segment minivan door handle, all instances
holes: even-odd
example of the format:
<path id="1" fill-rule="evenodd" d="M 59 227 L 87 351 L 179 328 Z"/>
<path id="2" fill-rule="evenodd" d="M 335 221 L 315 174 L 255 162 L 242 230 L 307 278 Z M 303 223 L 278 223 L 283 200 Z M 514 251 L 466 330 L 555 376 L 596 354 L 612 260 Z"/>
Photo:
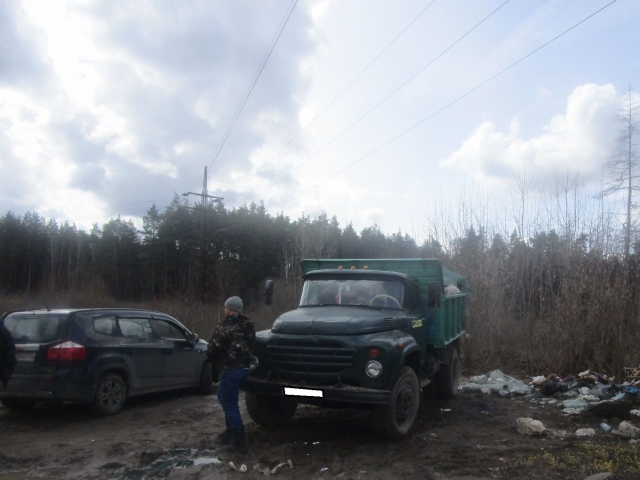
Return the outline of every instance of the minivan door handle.
<path id="1" fill-rule="evenodd" d="M 164 348 L 164 353 L 171 355 L 173 355 L 174 354 L 174 350 L 169 348 L 165 349 Z"/>

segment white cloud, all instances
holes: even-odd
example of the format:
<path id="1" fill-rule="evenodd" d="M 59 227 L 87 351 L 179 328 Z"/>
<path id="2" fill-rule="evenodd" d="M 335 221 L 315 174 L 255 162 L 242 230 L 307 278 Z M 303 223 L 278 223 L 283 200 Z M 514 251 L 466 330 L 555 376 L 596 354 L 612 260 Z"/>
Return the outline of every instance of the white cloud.
<path id="1" fill-rule="evenodd" d="M 611 154 L 616 133 L 616 115 L 623 103 L 612 84 L 603 85 L 586 84 L 576 88 L 568 98 L 566 112 L 552 117 L 539 136 L 526 139 L 519 137 L 520 121 L 514 117 L 506 131 L 499 131 L 491 121 L 485 121 L 463 142 L 461 147 L 447 158 L 439 160 L 440 166 L 460 170 L 490 185 L 507 183 L 525 170 L 530 174 L 535 174 L 537 181 L 543 184 L 553 181 L 554 173 L 579 172 L 584 181 L 599 179 L 602 165 Z"/>

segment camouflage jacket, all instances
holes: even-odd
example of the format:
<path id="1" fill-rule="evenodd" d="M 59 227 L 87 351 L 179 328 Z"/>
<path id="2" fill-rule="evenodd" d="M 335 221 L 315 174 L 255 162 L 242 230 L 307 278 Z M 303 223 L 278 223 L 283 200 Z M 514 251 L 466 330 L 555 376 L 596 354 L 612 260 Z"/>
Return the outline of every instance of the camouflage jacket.
<path id="1" fill-rule="evenodd" d="M 239 313 L 227 317 L 216 327 L 209 342 L 207 353 L 213 364 L 220 370 L 228 370 L 238 368 L 249 368 L 251 354 L 253 350 L 255 338 L 255 332 L 253 322 L 246 316 Z"/>

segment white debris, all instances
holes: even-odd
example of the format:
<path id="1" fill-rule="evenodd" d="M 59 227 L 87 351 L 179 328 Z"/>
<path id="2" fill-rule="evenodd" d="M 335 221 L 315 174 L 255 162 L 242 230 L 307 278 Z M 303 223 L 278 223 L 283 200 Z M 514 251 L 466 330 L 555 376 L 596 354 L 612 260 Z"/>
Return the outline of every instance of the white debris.
<path id="1" fill-rule="evenodd" d="M 276 473 L 277 471 L 283 467 L 288 465 L 291 469 L 293 469 L 293 465 L 291 461 L 292 460 L 287 460 L 287 462 L 284 462 L 279 464 L 270 471 L 270 472 L 272 475 Z"/>
<path id="2" fill-rule="evenodd" d="M 613 430 L 612 433 L 623 438 L 635 439 L 640 438 L 640 430 L 629 422 L 628 421 L 624 421 L 620 423 L 620 424 L 617 430 Z"/>
<path id="3" fill-rule="evenodd" d="M 518 433 L 525 435 L 535 436 L 544 434 L 545 429 L 543 423 L 537 420 L 530 418 L 517 418 L 516 422 Z"/>
<path id="4" fill-rule="evenodd" d="M 531 383 L 536 386 L 539 387 L 546 381 L 546 377 L 544 376 L 535 376 L 537 377 L 533 377 Z"/>
<path id="5" fill-rule="evenodd" d="M 247 472 L 247 466 L 243 464 L 242 463 L 240 467 L 236 467 L 234 463 L 233 462 L 229 462 L 229 467 L 233 470 L 243 473 Z"/>
<path id="6" fill-rule="evenodd" d="M 578 437 L 591 437 L 595 436 L 595 430 L 591 428 L 584 428 L 576 430 L 575 435 Z"/>
<path id="7" fill-rule="evenodd" d="M 574 408 L 568 407 L 570 408 L 564 408 L 563 411 L 566 415 L 579 415 L 585 412 L 587 408 L 582 407 L 578 408 Z"/>
<path id="8" fill-rule="evenodd" d="M 582 398 L 575 398 L 577 399 L 566 400 L 562 402 L 560 406 L 563 408 L 583 409 L 587 409 L 589 407 L 589 403 L 585 400 Z"/>
<path id="9" fill-rule="evenodd" d="M 612 429 L 612 427 L 606 423 L 604 422 L 600 424 L 600 428 L 606 432 L 610 432 Z"/>
<path id="10" fill-rule="evenodd" d="M 630 414 L 634 416 L 640 416 L 640 410 L 635 409 L 630 411 Z"/>

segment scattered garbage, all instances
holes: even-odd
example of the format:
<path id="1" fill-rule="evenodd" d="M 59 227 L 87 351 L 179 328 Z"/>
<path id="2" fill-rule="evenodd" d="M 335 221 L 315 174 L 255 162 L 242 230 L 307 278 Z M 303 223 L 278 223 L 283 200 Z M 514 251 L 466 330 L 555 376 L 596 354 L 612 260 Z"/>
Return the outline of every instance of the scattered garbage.
<path id="1" fill-rule="evenodd" d="M 607 433 L 612 431 L 612 427 L 611 426 L 604 422 L 600 424 L 600 428 L 606 432 L 608 432 Z"/>
<path id="2" fill-rule="evenodd" d="M 541 435 L 545 432 L 545 427 L 541 421 L 535 420 L 531 418 L 517 418 L 516 423 L 517 429 L 519 434 L 534 436 Z"/>
<path id="3" fill-rule="evenodd" d="M 526 396 L 532 402 L 545 406 L 557 403 L 566 415 L 580 415 L 588 412 L 604 418 L 614 418 L 628 419 L 632 416 L 640 416 L 640 406 L 638 402 L 640 379 L 636 380 L 633 384 L 626 382 L 619 385 L 614 383 L 615 377 L 611 377 L 589 370 L 565 377 L 561 377 L 555 374 L 533 376 L 528 386 L 521 381 L 504 373 L 500 370 L 495 370 L 487 374 L 470 377 L 467 382 L 462 383 L 459 388 L 465 393 L 480 393 L 505 396 Z"/>
<path id="4" fill-rule="evenodd" d="M 578 437 L 591 437 L 595 436 L 595 430 L 591 428 L 583 428 L 576 430 L 575 435 Z"/>

